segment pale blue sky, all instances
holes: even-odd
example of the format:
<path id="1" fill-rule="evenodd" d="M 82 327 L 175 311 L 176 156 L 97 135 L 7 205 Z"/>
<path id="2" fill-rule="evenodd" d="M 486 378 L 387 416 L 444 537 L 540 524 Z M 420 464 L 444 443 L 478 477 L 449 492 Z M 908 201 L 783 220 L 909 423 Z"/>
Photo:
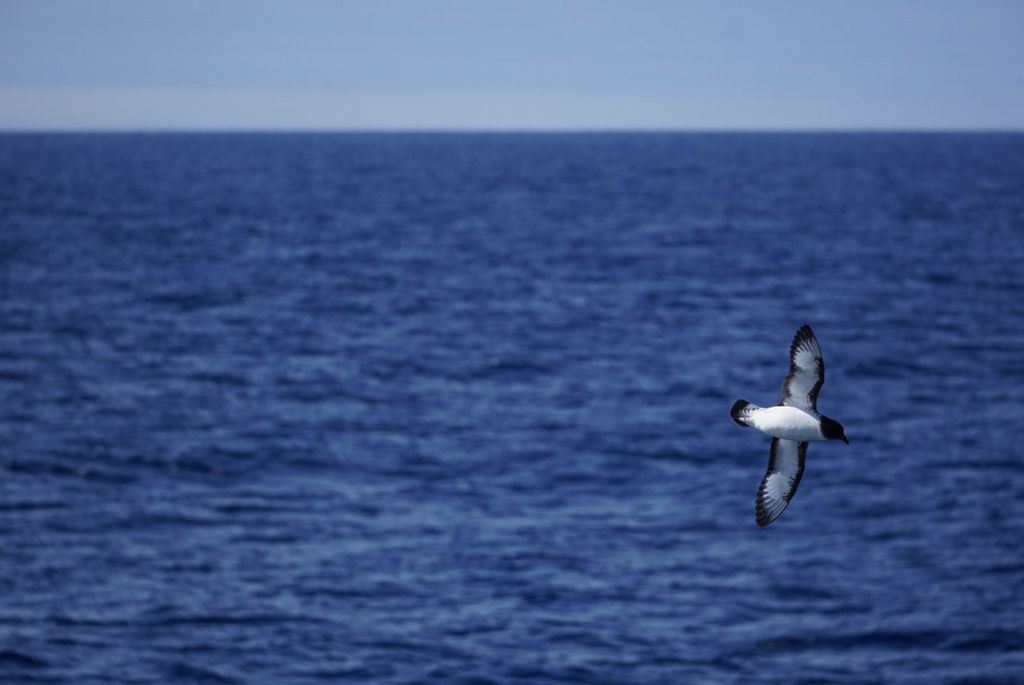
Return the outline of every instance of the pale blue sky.
<path id="1" fill-rule="evenodd" d="M 833 128 L 1024 129 L 1024 3 L 1015 0 L 907 1 L 723 1 L 715 2 L 535 0 L 399 0 L 262 2 L 239 0 L 0 0 L 0 129 L 513 129 L 688 128 L 711 129 Z"/>

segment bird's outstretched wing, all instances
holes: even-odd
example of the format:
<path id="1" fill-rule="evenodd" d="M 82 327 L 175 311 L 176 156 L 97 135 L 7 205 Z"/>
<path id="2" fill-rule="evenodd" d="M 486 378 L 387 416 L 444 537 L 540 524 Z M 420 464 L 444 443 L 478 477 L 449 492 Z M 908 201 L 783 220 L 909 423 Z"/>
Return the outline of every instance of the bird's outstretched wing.
<path id="1" fill-rule="evenodd" d="M 824 380 L 824 364 L 819 344 L 810 326 L 805 324 L 795 334 L 790 351 L 790 367 L 782 385 L 782 398 L 780 404 L 795 407 L 807 411 L 816 412 L 816 399 Z"/>
<path id="2" fill-rule="evenodd" d="M 803 473 L 808 443 L 776 438 L 772 438 L 770 459 L 767 471 L 759 486 L 756 499 L 756 524 L 761 527 L 767 526 L 781 515 L 796 491 Z"/>

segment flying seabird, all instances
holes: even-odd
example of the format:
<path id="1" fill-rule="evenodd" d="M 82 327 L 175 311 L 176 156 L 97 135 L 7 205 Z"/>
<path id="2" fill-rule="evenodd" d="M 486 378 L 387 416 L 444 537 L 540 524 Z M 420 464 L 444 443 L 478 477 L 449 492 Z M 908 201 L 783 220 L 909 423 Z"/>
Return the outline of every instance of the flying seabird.
<path id="1" fill-rule="evenodd" d="M 768 469 L 760 484 L 756 499 L 756 520 L 759 527 L 767 526 L 779 517 L 795 494 L 804 470 L 807 449 L 809 441 L 840 440 L 849 445 L 842 424 L 818 412 L 816 406 L 817 395 L 824 382 L 824 364 L 819 344 L 810 326 L 805 324 L 796 333 L 790 348 L 790 367 L 782 385 L 782 400 L 777 406 L 762 408 L 741 399 L 736 401 L 731 409 L 731 416 L 737 424 L 756 428 L 772 437 Z"/>

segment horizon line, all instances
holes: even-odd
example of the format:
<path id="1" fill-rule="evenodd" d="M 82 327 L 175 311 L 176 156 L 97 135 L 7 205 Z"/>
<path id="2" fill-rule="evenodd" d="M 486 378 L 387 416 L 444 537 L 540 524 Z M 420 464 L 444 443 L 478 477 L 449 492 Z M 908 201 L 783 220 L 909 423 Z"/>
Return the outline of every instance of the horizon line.
<path id="1" fill-rule="evenodd" d="M 45 127 L 41 128 L 23 127 L 0 128 L 0 135 L 74 135 L 107 134 L 131 135 L 152 134 L 156 135 L 193 134 L 204 135 L 219 134 L 314 135 L 377 135 L 400 134 L 430 135 L 463 134 L 512 134 L 516 135 L 529 134 L 553 135 L 562 134 L 837 134 L 1023 134 L 1024 127 L 939 127 L 917 126 L 866 126 L 860 127 L 828 126 L 704 127 L 560 127 L 481 127 L 477 126 L 427 127 L 294 127 L 144 127 Z"/>

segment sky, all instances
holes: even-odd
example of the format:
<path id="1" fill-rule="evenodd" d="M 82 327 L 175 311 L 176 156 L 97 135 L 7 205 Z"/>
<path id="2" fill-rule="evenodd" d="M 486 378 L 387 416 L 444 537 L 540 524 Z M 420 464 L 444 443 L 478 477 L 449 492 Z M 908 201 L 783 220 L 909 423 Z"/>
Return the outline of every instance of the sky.
<path id="1" fill-rule="evenodd" d="M 1024 0 L 776 0 L 770 1 L 564 0 L 299 0 L 272 2 L 253 0 L 0 0 L 0 130 L 303 130 L 900 129 L 1024 129 Z"/>

